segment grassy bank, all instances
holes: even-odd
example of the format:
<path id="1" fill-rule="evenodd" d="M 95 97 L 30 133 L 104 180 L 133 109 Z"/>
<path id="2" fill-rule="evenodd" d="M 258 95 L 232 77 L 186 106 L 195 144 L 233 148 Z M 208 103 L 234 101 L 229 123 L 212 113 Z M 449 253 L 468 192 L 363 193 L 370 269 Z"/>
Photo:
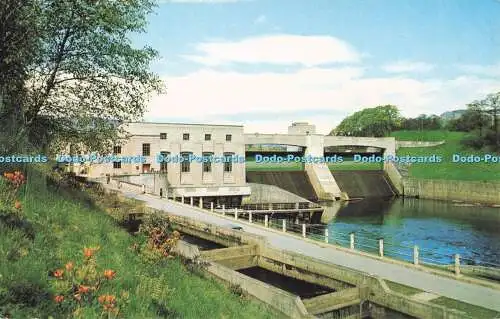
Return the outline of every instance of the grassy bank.
<path id="1" fill-rule="evenodd" d="M 442 163 L 415 163 L 410 166 L 409 171 L 410 177 L 426 179 L 440 179 L 453 180 L 476 181 L 496 181 L 500 180 L 500 163 L 456 163 L 452 162 L 453 154 L 460 154 L 464 156 L 473 155 L 484 156 L 485 152 L 467 149 L 459 143 L 467 134 L 460 132 L 436 131 L 398 131 L 391 135 L 401 140 L 430 141 L 436 141 L 445 140 L 444 144 L 433 147 L 409 148 L 401 148 L 397 150 L 397 156 L 404 156 L 408 155 L 415 156 L 429 156 L 434 154 L 442 157 Z"/>
<path id="2" fill-rule="evenodd" d="M 76 270 L 86 268 L 83 247 L 101 247 L 94 255 L 98 271 L 111 270 L 117 274 L 112 280 L 103 283 L 100 293 L 116 297 L 116 304 L 121 318 L 275 318 L 279 316 L 264 305 L 235 294 L 214 280 L 207 279 L 192 272 L 177 258 L 165 258 L 153 263 L 131 248 L 143 244 L 144 238 L 131 236 L 108 215 L 93 205 L 91 201 L 79 191 L 45 190 L 43 177 L 37 174 L 29 174 L 27 182 L 16 196 L 20 201 L 21 209 L 12 209 L 12 199 L 7 197 L 11 190 L 2 177 L 0 183 L 0 253 L 3 259 L 0 265 L 0 317 L 8 315 L 13 318 L 46 318 L 50 315 L 56 318 L 78 317 L 83 318 L 99 318 L 104 315 L 102 301 L 95 298 L 83 307 L 71 308 L 67 299 L 59 303 L 55 301 L 55 296 L 61 293 L 56 269 L 63 269 L 72 261 Z"/>

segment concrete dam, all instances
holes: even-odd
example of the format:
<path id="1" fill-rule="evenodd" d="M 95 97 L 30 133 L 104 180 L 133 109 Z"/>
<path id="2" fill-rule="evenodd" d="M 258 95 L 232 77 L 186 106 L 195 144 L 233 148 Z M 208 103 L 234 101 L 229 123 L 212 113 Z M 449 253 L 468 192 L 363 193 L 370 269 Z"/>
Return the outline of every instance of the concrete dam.
<path id="1" fill-rule="evenodd" d="M 272 185 L 276 186 L 301 197 L 314 202 L 318 200 L 318 198 L 310 181 L 305 171 L 246 171 L 246 181 L 249 183 L 254 183 Z"/>
<path id="2" fill-rule="evenodd" d="M 351 171 L 333 171 L 331 172 L 342 192 L 346 192 L 350 198 L 387 197 L 391 197 L 397 194 L 383 170 L 355 170 Z M 316 202 L 318 198 L 310 180 L 305 171 L 246 171 L 246 182 L 273 185 L 295 194 L 310 201 Z"/>
<path id="3" fill-rule="evenodd" d="M 383 170 L 353 170 L 351 171 L 331 171 L 332 174 L 342 191 L 347 193 L 350 198 L 383 197 L 391 197 L 397 194 L 388 178 Z"/>

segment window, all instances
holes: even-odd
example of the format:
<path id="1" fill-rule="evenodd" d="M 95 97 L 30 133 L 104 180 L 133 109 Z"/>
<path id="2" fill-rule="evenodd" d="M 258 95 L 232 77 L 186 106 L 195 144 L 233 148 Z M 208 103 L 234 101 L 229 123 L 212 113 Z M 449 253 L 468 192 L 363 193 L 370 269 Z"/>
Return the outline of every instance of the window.
<path id="1" fill-rule="evenodd" d="M 160 133 L 160 139 L 164 139 L 162 140 L 167 139 L 167 133 Z"/>
<path id="2" fill-rule="evenodd" d="M 205 141 L 210 141 L 211 139 L 211 134 L 205 134 Z"/>
<path id="3" fill-rule="evenodd" d="M 202 154 L 203 158 L 203 172 L 206 173 L 211 172 L 212 170 L 212 161 L 213 153 L 209 152 L 206 152 Z"/>
<path id="4" fill-rule="evenodd" d="M 121 146 L 114 146 L 113 149 L 113 154 L 121 154 Z"/>
<path id="5" fill-rule="evenodd" d="M 142 144 L 142 155 L 145 156 L 150 156 L 150 144 Z"/>
<path id="6" fill-rule="evenodd" d="M 224 153 L 224 172 L 232 172 L 232 160 L 233 153 Z"/>
<path id="7" fill-rule="evenodd" d="M 170 153 L 165 151 L 161 151 L 160 154 L 163 160 L 160 163 L 160 172 L 163 173 L 167 173 L 167 171 L 168 165 L 167 167 L 168 161 L 168 157 L 170 154 Z"/>
<path id="8" fill-rule="evenodd" d="M 184 152 L 186 153 L 180 153 L 181 159 L 181 172 L 184 173 L 190 172 L 190 163 L 189 158 L 191 153 Z"/>
<path id="9" fill-rule="evenodd" d="M 232 139 L 232 135 L 231 134 L 227 134 L 226 137 L 226 141 L 231 141 Z"/>
<path id="10" fill-rule="evenodd" d="M 184 133 L 183 136 L 183 140 L 189 140 L 189 133 Z"/>
<path id="11" fill-rule="evenodd" d="M 113 162 L 113 168 L 116 169 L 120 169 L 121 167 L 121 162 Z"/>

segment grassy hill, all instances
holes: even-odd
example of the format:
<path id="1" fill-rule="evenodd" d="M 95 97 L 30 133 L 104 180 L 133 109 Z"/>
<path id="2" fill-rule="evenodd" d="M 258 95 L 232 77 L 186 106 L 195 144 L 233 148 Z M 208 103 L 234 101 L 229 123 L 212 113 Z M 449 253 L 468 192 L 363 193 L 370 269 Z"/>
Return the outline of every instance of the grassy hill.
<path id="1" fill-rule="evenodd" d="M 238 295 L 212 279 L 208 279 L 191 270 L 177 258 L 163 258 L 148 253 L 148 239 L 143 236 L 132 236 L 84 192 L 64 187 L 46 189 L 44 177 L 37 173 L 30 173 L 25 184 L 15 196 L 6 179 L 0 176 L 0 317 L 19 318 L 99 318 L 115 318 L 113 311 L 118 310 L 120 318 L 275 318 L 280 316 L 266 306 Z M 111 279 L 92 286 L 91 282 L 103 274 L 106 269 Z M 113 206 L 118 209 L 131 204 L 115 202 Z M 100 246 L 98 251 L 88 250 Z M 90 252 L 92 257 L 84 257 Z"/>
<path id="2" fill-rule="evenodd" d="M 427 156 L 435 154 L 443 158 L 442 163 L 415 163 L 411 165 L 409 171 L 411 177 L 427 179 L 469 180 L 470 181 L 489 181 L 500 180 L 500 163 L 452 163 L 453 154 L 470 155 L 483 155 L 487 152 L 470 150 L 461 145 L 460 142 L 466 135 L 466 133 L 460 132 L 438 131 L 398 131 L 391 134 L 399 140 L 432 141 L 438 141 L 445 140 L 444 144 L 433 147 L 409 148 L 401 148 L 397 150 L 397 156 L 403 156 L 407 155 L 416 156 Z"/>

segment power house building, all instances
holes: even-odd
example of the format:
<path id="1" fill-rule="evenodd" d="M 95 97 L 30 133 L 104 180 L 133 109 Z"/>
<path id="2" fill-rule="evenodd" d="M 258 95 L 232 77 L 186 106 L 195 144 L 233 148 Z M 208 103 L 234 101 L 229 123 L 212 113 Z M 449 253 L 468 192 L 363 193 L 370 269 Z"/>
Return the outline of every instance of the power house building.
<path id="1" fill-rule="evenodd" d="M 206 202 L 225 203 L 229 205 L 241 202 L 241 197 L 250 194 L 250 187 L 246 185 L 245 170 L 245 146 L 243 130 L 243 126 L 232 125 L 185 124 L 167 123 L 134 122 L 125 124 L 124 128 L 130 136 L 124 145 L 114 147 L 113 154 L 118 158 L 141 158 L 137 161 L 118 161 L 106 163 L 93 163 L 84 169 L 85 175 L 92 178 L 110 176 L 129 175 L 128 181 L 145 184 L 161 182 L 167 186 L 163 191 L 170 196 L 177 196 L 194 197 L 198 203 L 200 196 Z"/>

